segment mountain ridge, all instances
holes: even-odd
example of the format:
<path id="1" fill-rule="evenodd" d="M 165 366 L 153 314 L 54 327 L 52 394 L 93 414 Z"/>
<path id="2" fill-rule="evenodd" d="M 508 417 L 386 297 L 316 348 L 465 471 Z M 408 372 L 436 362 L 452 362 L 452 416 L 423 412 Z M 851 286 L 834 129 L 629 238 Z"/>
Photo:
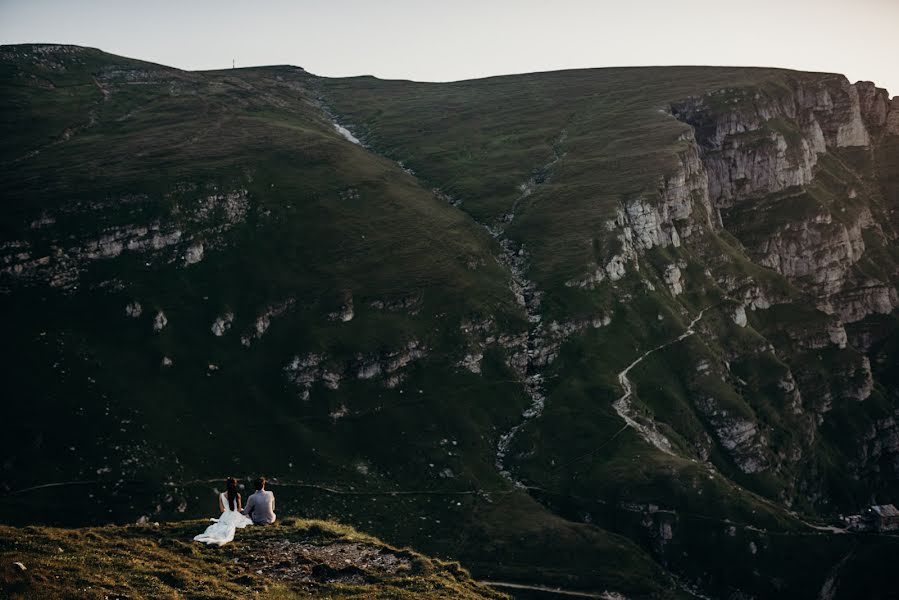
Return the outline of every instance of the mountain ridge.
<path id="1" fill-rule="evenodd" d="M 740 69 L 793 74 L 807 73 L 812 75 L 846 77 L 841 73 L 827 71 L 808 71 L 786 67 L 768 67 L 757 65 L 746 65 L 740 66 L 723 64 L 717 65 L 674 64 L 670 65 L 645 65 L 586 67 L 575 67 L 571 68 L 488 75 L 474 78 L 446 81 L 422 81 L 411 79 L 398 79 L 384 78 L 370 74 L 363 74 L 343 76 L 333 76 L 319 75 L 306 71 L 311 74 L 324 79 L 349 79 L 370 78 L 386 82 L 444 85 L 473 82 L 510 77 L 522 77 L 553 73 L 626 70 L 657 69 L 662 70 L 669 69 L 700 70 L 709 69 L 736 70 Z M 286 68 L 307 70 L 304 67 L 290 63 L 285 63 L 204 69 L 187 69 L 106 52 L 99 48 L 75 44 L 64 44 L 30 42 L 26 43 L 0 44 L 0 47 L 11 48 L 29 48 L 38 47 L 49 48 L 60 47 L 94 51 L 116 57 L 189 73 L 203 73 L 220 74 L 245 70 L 275 69 Z M 873 80 L 858 80 L 853 85 L 860 83 L 874 84 Z"/>
<path id="2" fill-rule="evenodd" d="M 463 509 L 412 499 L 389 502 L 420 514 L 427 527 L 398 522 L 368 499 L 344 503 L 338 514 L 326 492 L 299 492 L 288 501 L 319 516 L 371 515 L 377 534 L 460 559 L 483 576 L 656 596 L 671 593 L 670 574 L 710 592 L 812 597 L 856 536 L 794 535 L 805 528 L 789 511 L 823 519 L 895 493 L 896 330 L 895 182 L 897 145 L 880 92 L 833 75 L 744 68 L 591 69 L 432 84 L 359 78 L 329 79 L 285 66 L 169 75 L 108 54 L 77 60 L 12 58 L 0 51 L 4 89 L 28 90 L 3 104 L 4 158 L 41 150 L 5 169 L 6 208 L 2 226 L 4 310 L 22 316 L 9 338 L 38 356 L 14 358 L 13 392 L 39 404 L 13 407 L 18 427 L 4 453 L 6 490 L 90 475 L 119 518 L 134 519 L 139 505 L 160 515 L 199 514 L 200 498 L 216 468 L 216 441 L 266 434 L 294 454 L 239 457 L 249 472 L 265 469 L 283 481 L 345 482 L 382 494 L 415 489 L 447 494 L 477 489 Z M 660 452 L 615 412 L 623 369 L 647 350 L 665 345 L 630 371 L 630 418 L 667 440 L 672 453 Z M 778 559 L 797 549 L 819 559 L 802 580 Z M 74 433 L 43 418 L 59 410 L 87 424 Z M 40 466 L 40 456 L 66 456 L 98 435 L 87 455 Z M 547 543 L 562 557 L 578 551 L 584 559 L 546 562 Z M 763 579 L 727 564 L 756 560 Z M 697 333 L 669 346 L 706 309 Z M 10 506 L 38 498 L 37 491 L 2 499 Z M 338 123 L 363 142 L 365 149 L 342 138 Z M 44 129 L 14 129 L 20 116 Z M 243 413 L 249 405 L 268 411 L 265 419 Z M 195 433 L 209 419 L 209 443 Z M 60 109 L 53 93 L 71 94 Z"/>

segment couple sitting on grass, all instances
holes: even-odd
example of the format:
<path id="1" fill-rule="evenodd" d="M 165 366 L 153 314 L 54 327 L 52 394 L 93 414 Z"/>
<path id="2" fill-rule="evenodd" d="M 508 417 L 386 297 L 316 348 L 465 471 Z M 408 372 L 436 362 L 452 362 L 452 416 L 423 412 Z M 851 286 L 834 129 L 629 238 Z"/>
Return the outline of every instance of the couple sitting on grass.
<path id="1" fill-rule="evenodd" d="M 221 546 L 232 541 L 237 528 L 243 528 L 250 524 L 267 525 L 274 523 L 276 518 L 274 511 L 275 504 L 274 493 L 265 489 L 266 481 L 264 477 L 257 478 L 254 483 L 256 490 L 248 499 L 245 508 L 241 504 L 241 497 L 237 489 L 237 480 L 229 476 L 226 481 L 226 491 L 219 495 L 219 507 L 222 512 L 220 517 L 201 534 L 194 537 L 195 541 L 204 542 L 208 544 Z"/>

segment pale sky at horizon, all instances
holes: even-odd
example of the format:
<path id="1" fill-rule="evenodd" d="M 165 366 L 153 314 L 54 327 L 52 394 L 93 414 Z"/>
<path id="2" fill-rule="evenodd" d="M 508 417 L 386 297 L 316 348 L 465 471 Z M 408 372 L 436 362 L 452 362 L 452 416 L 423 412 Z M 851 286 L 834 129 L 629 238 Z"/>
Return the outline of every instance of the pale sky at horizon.
<path id="1" fill-rule="evenodd" d="M 446 81 L 515 73 L 589 67 L 668 65 L 719 65 L 776 67 L 844 73 L 851 81 L 870 80 L 899 96 L 899 0 L 698 0 L 557 0 L 553 2 L 530 0 L 457 0 L 453 2 L 402 0 L 261 1 L 161 0 L 152 3 L 121 0 L 0 0 L 0 43 L 54 42 L 93 46 L 112 53 L 191 70 L 225 68 L 235 59 L 238 66 L 295 64 L 321 76 L 375 75 L 381 78 Z"/>

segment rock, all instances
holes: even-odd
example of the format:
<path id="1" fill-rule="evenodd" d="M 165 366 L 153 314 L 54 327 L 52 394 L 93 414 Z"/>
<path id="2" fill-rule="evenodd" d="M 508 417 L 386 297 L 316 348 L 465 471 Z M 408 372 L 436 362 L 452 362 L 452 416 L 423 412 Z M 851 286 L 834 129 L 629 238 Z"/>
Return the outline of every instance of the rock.
<path id="1" fill-rule="evenodd" d="M 860 81 L 854 84 L 858 94 L 860 110 L 864 122 L 867 128 L 875 130 L 884 127 L 887 123 L 888 114 L 890 110 L 890 100 L 887 91 L 881 88 L 877 88 L 872 82 L 866 81 Z"/>
<path id="2" fill-rule="evenodd" d="M 216 336 L 219 337 L 223 336 L 231 327 L 234 319 L 234 314 L 229 311 L 215 320 L 211 328 L 212 333 Z"/>
<path id="3" fill-rule="evenodd" d="M 861 358 L 861 364 L 854 372 L 852 378 L 854 385 L 850 390 L 849 395 L 853 398 L 860 402 L 868 399 L 873 391 L 874 383 L 869 358 L 863 355 Z"/>
<path id="4" fill-rule="evenodd" d="M 895 136 L 899 135 L 899 95 L 891 99 L 889 112 L 885 124 L 885 134 Z"/>
<path id="5" fill-rule="evenodd" d="M 727 410 L 719 406 L 715 399 L 710 397 L 705 397 L 697 400 L 696 405 L 699 411 L 710 423 L 720 443 L 727 451 L 739 469 L 745 473 L 750 474 L 766 470 L 769 462 L 765 450 L 765 444 L 764 437 L 760 436 L 755 423 L 743 417 L 733 415 Z"/>
<path id="6" fill-rule="evenodd" d="M 845 328 L 841 322 L 833 322 L 829 323 L 827 332 L 830 342 L 842 349 L 845 349 L 848 343 L 848 336 Z"/>
<path id="7" fill-rule="evenodd" d="M 133 318 L 137 318 L 141 316 L 142 312 L 142 308 L 139 302 L 133 301 L 125 306 L 125 314 L 129 317 Z"/>
<path id="8" fill-rule="evenodd" d="M 389 389 L 393 389 L 397 387 L 405 378 L 405 373 L 399 373 L 391 375 L 384 380 L 384 386 Z"/>
<path id="9" fill-rule="evenodd" d="M 664 280 L 668 286 L 673 296 L 677 296 L 683 292 L 682 277 L 682 273 L 677 265 L 672 264 L 667 266 L 663 276 Z"/>
<path id="10" fill-rule="evenodd" d="M 402 312 L 412 315 L 417 315 L 421 308 L 422 296 L 419 294 L 399 298 L 395 300 L 374 300 L 369 302 L 369 306 L 378 310 L 384 310 Z"/>
<path id="11" fill-rule="evenodd" d="M 414 361 L 426 356 L 426 348 L 413 339 L 401 350 L 385 352 L 371 356 L 357 355 L 355 361 L 349 361 L 342 364 L 335 364 L 325 367 L 323 355 L 312 354 L 297 356 L 285 368 L 288 380 L 302 388 L 301 398 L 308 399 L 308 392 L 315 383 L 320 381 L 328 389 L 336 390 L 343 379 L 355 375 L 358 379 L 367 380 L 387 375 L 384 383 L 386 387 L 396 387 L 404 376 L 396 373 Z"/>
<path id="12" fill-rule="evenodd" d="M 583 289 L 593 289 L 606 279 L 606 273 L 602 267 L 597 267 L 594 272 L 582 278 L 569 280 L 565 282 L 565 287 L 575 287 Z"/>
<path id="13" fill-rule="evenodd" d="M 868 281 L 853 289 L 846 290 L 831 298 L 822 308 L 826 312 L 836 312 L 842 322 L 847 323 L 854 323 L 863 319 L 870 314 L 888 314 L 899 306 L 899 296 L 896 289 L 886 284 L 874 281 Z"/>
<path id="14" fill-rule="evenodd" d="M 193 222 L 204 223 L 215 220 L 224 221 L 224 226 L 220 229 L 227 230 L 244 221 L 249 211 L 249 201 L 247 189 L 240 189 L 221 194 L 207 196 L 201 200 L 190 218 Z"/>
<path id="15" fill-rule="evenodd" d="M 802 402 L 802 398 L 794 377 L 792 371 L 787 371 L 786 376 L 778 382 L 778 387 L 784 392 L 785 397 L 789 399 L 790 405 L 794 414 L 803 414 Z"/>
<path id="16" fill-rule="evenodd" d="M 261 338 L 268 330 L 271 324 L 271 319 L 280 316 L 293 307 L 296 299 L 290 298 L 282 302 L 267 307 L 255 320 L 251 331 L 241 336 L 241 343 L 246 347 L 250 347 L 253 340 Z"/>
<path id="17" fill-rule="evenodd" d="M 168 321 L 163 311 L 159 310 L 154 318 L 153 327 L 154 332 L 159 332 L 163 330 L 167 325 Z"/>
<path id="18" fill-rule="evenodd" d="M 302 400 L 308 400 L 310 396 L 310 391 L 313 385 L 322 378 L 324 355 L 313 353 L 308 354 L 295 356 L 289 364 L 284 368 L 288 381 L 300 387 L 301 391 L 300 396 Z"/>
<path id="19" fill-rule="evenodd" d="M 204 255 L 204 247 L 202 243 L 198 242 L 188 247 L 185 252 L 185 265 L 195 264 L 201 261 Z"/>
<path id="20" fill-rule="evenodd" d="M 379 362 L 370 363 L 364 364 L 359 368 L 358 373 L 358 379 L 370 379 L 380 374 L 381 372 L 381 366 Z"/>
<path id="21" fill-rule="evenodd" d="M 32 229 L 41 229 L 52 225 L 56 223 L 55 218 L 51 216 L 46 213 L 42 213 L 41 217 L 31 222 L 30 227 Z"/>
<path id="22" fill-rule="evenodd" d="M 481 373 L 481 362 L 483 358 L 483 352 L 468 353 L 458 364 L 460 366 L 468 370 L 473 373 L 477 374 Z"/>
<path id="23" fill-rule="evenodd" d="M 661 228 L 661 216 L 654 206 L 643 200 L 636 200 L 626 205 L 625 210 L 627 215 L 626 220 L 631 229 L 635 244 L 644 251 L 657 246 L 666 246 L 670 244 L 670 239 Z"/>
<path id="24" fill-rule="evenodd" d="M 614 255 L 605 268 L 611 281 L 618 281 L 626 274 L 625 259 L 622 255 Z"/>
<path id="25" fill-rule="evenodd" d="M 882 133 L 899 132 L 899 98 L 889 102 L 886 92 L 865 81 L 851 86 L 843 76 L 831 76 L 814 81 L 795 81 L 777 95 L 750 88 L 724 89 L 671 105 L 671 115 L 692 126 L 695 143 L 701 147 L 701 161 L 708 175 L 709 197 L 714 209 L 719 211 L 812 181 L 819 155 L 833 148 L 869 146 Z M 743 242 L 755 262 L 778 271 L 799 287 L 819 298 L 821 309 L 838 315 L 844 323 L 853 323 L 873 313 L 887 314 L 899 306 L 896 288 L 888 281 L 864 281 L 855 266 L 866 252 L 866 238 L 887 245 L 895 243 L 895 234 L 874 217 L 870 208 L 858 201 L 831 205 L 819 202 L 817 213 L 810 211 L 767 231 L 756 231 L 738 221 L 727 226 Z M 847 185 L 846 197 L 850 200 L 863 198 L 857 185 Z M 754 310 L 771 304 L 746 297 L 744 304 Z M 844 345 L 841 332 L 833 329 L 833 344 Z M 642 232 L 634 241 L 645 244 Z M 762 203 L 762 210 L 777 210 Z"/>
<path id="26" fill-rule="evenodd" d="M 744 305 L 749 307 L 751 310 L 755 310 L 759 309 L 764 310 L 770 308 L 772 303 L 763 289 L 758 286 L 752 286 L 744 291 Z"/>
<path id="27" fill-rule="evenodd" d="M 349 303 L 342 308 L 339 318 L 341 322 L 347 322 L 351 321 L 354 317 L 354 309 L 351 300 Z"/>
<path id="28" fill-rule="evenodd" d="M 614 282 L 623 278 L 627 271 L 627 264 L 632 263 L 639 270 L 637 259 L 643 252 L 656 247 L 680 247 L 684 238 L 688 238 L 696 228 L 697 220 L 711 228 L 717 227 L 719 219 L 712 219 L 713 211 L 708 192 L 709 184 L 705 166 L 700 158 L 700 150 L 691 129 L 681 135 L 681 140 L 686 142 L 685 149 L 677 153 L 678 166 L 674 171 L 661 178 L 657 195 L 648 195 L 625 202 L 618 208 L 616 219 L 607 221 L 605 225 L 609 232 L 619 231 L 617 237 L 621 244 L 620 250 L 606 260 L 605 266 L 583 277 L 566 281 L 565 286 L 593 289 L 606 279 Z M 668 282 L 674 296 L 683 292 L 679 284 L 680 270 L 667 274 L 679 281 Z M 644 279 L 644 284 L 651 289 L 651 283 Z"/>
<path id="29" fill-rule="evenodd" d="M 740 198 L 763 193 L 770 193 L 811 182 L 818 154 L 824 152 L 827 146 L 867 146 L 871 141 L 863 120 L 859 91 L 841 76 L 817 83 L 795 83 L 784 98 L 756 96 L 738 112 L 712 107 L 721 105 L 721 100 L 713 96 L 730 96 L 739 103 L 754 90 L 721 90 L 699 98 L 692 98 L 672 106 L 672 115 L 696 128 L 697 142 L 705 149 L 703 162 L 708 175 L 710 200 L 717 207 L 729 205 Z M 797 124 L 800 134 L 789 141 L 776 124 L 778 119 Z M 861 94 L 871 118 L 878 120 L 878 102 L 865 88 Z"/>
<path id="30" fill-rule="evenodd" d="M 353 299 L 351 295 L 347 295 L 345 302 L 338 312 L 328 313 L 329 320 L 338 320 L 342 322 L 350 322 L 354 317 L 354 310 Z"/>
<path id="31" fill-rule="evenodd" d="M 870 212 L 866 209 L 859 212 L 851 223 L 838 222 L 828 213 L 820 213 L 812 217 L 794 221 L 783 227 L 777 228 L 768 238 L 749 248 L 760 264 L 773 268 L 797 284 L 819 297 L 829 297 L 837 295 L 847 283 L 850 268 L 861 258 L 866 249 L 862 231 L 873 222 Z"/>
<path id="32" fill-rule="evenodd" d="M 734 323 L 741 327 L 746 327 L 747 323 L 747 317 L 745 309 L 742 305 L 738 305 L 734 310 L 732 317 Z"/>
<path id="33" fill-rule="evenodd" d="M 339 389 L 340 383 L 344 376 L 342 371 L 334 370 L 326 370 L 328 369 L 322 371 L 321 380 L 325 387 L 330 390 L 335 390 Z"/>
<path id="34" fill-rule="evenodd" d="M 848 107 L 843 108 L 849 112 L 845 119 L 839 125 L 837 130 L 836 143 L 837 146 L 868 146 L 870 143 L 870 137 L 863 121 L 860 106 L 859 96 L 857 87 L 852 85 L 848 85 L 843 88 L 848 95 Z"/>
<path id="35" fill-rule="evenodd" d="M 718 224 L 712 219 L 713 211 L 709 196 L 709 181 L 706 169 L 700 158 L 699 148 L 693 131 L 691 128 L 680 136 L 679 141 L 686 142 L 686 148 L 678 153 L 679 167 L 673 174 L 663 179 L 660 189 L 660 195 L 662 203 L 662 221 L 671 222 L 672 245 L 680 246 L 678 237 L 689 237 L 691 231 L 690 222 L 697 202 L 702 213 L 701 221 L 712 229 Z M 673 222 L 684 221 L 680 236 Z"/>

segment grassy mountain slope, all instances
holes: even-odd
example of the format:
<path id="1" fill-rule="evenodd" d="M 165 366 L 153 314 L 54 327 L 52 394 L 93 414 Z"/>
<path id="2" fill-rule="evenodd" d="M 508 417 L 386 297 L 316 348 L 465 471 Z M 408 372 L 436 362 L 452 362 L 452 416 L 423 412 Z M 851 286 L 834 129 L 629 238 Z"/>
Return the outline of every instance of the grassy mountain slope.
<path id="1" fill-rule="evenodd" d="M 896 332 L 896 234 L 895 139 L 862 87 L 852 93 L 838 76 L 767 69 L 675 68 L 567 71 L 444 84 L 321 78 L 289 66 L 190 73 L 73 46 L 5 46 L 0 53 L 3 211 L 0 220 L 0 297 L 9 347 L 27 349 L 7 357 L 14 432 L 3 441 L 2 505 L 24 523 L 82 524 L 206 515 L 222 473 L 273 475 L 283 512 L 351 522 L 388 540 L 461 561 L 479 576 L 626 594 L 630 597 L 675 597 L 694 587 L 717 596 L 815 597 L 837 568 L 845 570 L 836 597 L 859 591 L 858 565 L 890 550 L 890 540 L 811 531 L 791 510 L 816 520 L 895 494 Z M 362 140 L 364 147 L 343 138 L 334 121 Z M 787 557 L 807 556 L 800 576 Z M 61 490 L 73 510 L 58 510 Z M 872 580 L 872 598 L 887 589 Z"/>
<path id="2" fill-rule="evenodd" d="M 262 88 L 252 87 L 260 73 L 189 74 L 79 48 L 16 47 L 4 50 L 10 130 L 22 119 L 49 120 L 54 134 L 11 148 L 4 168 L 6 253 L 4 312 L 20 316 L 6 328 L 12 345 L 34 349 L 9 358 L 11 396 L 24 400 L 9 407 L 16 432 L 3 442 L 5 507 L 26 507 L 22 521 L 74 524 L 58 510 L 57 483 L 63 483 L 72 511 L 89 522 L 206 514 L 223 468 L 247 477 L 262 471 L 279 478 L 281 505 L 294 514 L 348 516 L 370 496 L 355 497 L 338 512 L 334 496 L 307 497 L 305 482 L 370 493 L 373 500 L 393 492 L 424 490 L 412 503 L 425 521 L 402 520 L 372 507 L 366 520 L 395 539 L 423 545 L 435 517 L 447 523 L 438 546 L 448 555 L 464 553 L 490 563 L 467 537 L 480 534 L 491 517 L 454 501 L 496 492 L 511 509 L 524 503 L 535 551 L 562 530 L 587 561 L 613 555 L 622 567 L 595 575 L 600 583 L 639 573 L 638 589 L 662 590 L 669 585 L 663 570 L 632 542 L 597 529 L 561 521 L 510 489 L 495 470 L 492 431 L 511 427 L 527 402 L 500 347 L 488 352 L 478 377 L 457 368 L 466 343 L 461 326 L 489 314 L 508 336 L 525 327 L 523 314 L 513 301 L 487 235 L 464 214 L 438 200 L 398 166 L 342 139 L 301 83 L 308 76 L 292 67 L 265 70 Z M 511 546 L 522 535 L 519 522 L 494 524 L 494 541 Z M 91 99 L 84 107 L 56 99 L 74 91 Z M 524 568 L 514 561 L 505 570 L 519 572 Z"/>
<path id="3" fill-rule="evenodd" d="M 303 386 L 288 385 L 283 372 L 296 354 L 319 353 L 324 365 L 343 377 L 341 360 L 360 362 L 393 359 L 413 341 L 433 363 L 448 362 L 454 331 L 439 320 L 455 323 L 469 313 L 498 311 L 512 326 L 520 319 L 489 252 L 489 239 L 462 215 L 438 202 L 396 166 L 343 140 L 301 94 L 285 86 L 281 97 L 258 93 L 239 81 L 180 73 L 170 81 L 170 70 L 108 59 L 99 73 L 110 99 L 105 101 L 93 81 L 91 61 L 78 62 L 83 86 L 96 92 L 95 115 L 69 114 L 72 130 L 81 118 L 97 122 L 65 142 L 52 143 L 4 169 L 4 228 L 17 232 L 16 251 L 28 254 L 23 270 L 7 269 L 4 285 L 26 285 L 3 298 L 9 313 L 22 315 L 9 331 L 20 345 L 38 342 L 33 356 L 19 356 L 24 393 L 55 408 L 108 412 L 104 406 L 86 406 L 69 392 L 74 380 L 93 399 L 110 397 L 124 413 L 139 413 L 166 450 L 202 461 L 214 458 L 248 429 L 263 428 L 285 443 L 313 423 L 323 423 L 329 439 L 341 403 L 326 393 L 312 393 L 313 401 L 301 401 Z M 32 405 L 20 405 L 18 442 L 32 437 L 48 456 L 70 457 L 76 466 L 88 450 L 64 451 L 85 436 L 82 431 L 52 436 L 37 429 L 50 425 Z M 400 390 L 376 386 L 373 394 L 364 380 L 344 383 L 369 404 L 352 407 L 359 415 L 395 408 L 409 414 L 409 404 L 452 403 L 444 394 L 405 399 Z M 53 106 L 56 89 L 37 93 L 29 106 L 4 107 L 4 115 L 17 111 L 41 116 Z M 328 459 L 313 455 L 311 439 L 278 462 L 314 463 Z M 82 425 L 109 434 L 105 415 L 90 414 Z M 81 385 L 98 368 L 115 376 Z M 470 406 L 476 419 L 489 418 L 491 407 Z M 39 461 L 60 473 L 71 467 L 58 461 Z M 161 311 L 166 326 L 155 332 L 153 321 Z M 12 88 L 28 77 L 26 69 L 7 84 Z M 141 314 L 129 317 L 125 308 L 136 301 Z M 135 111 L 132 86 L 145 100 Z M 31 387 L 44 385 L 55 391 L 37 395 Z M 219 317 L 223 323 L 220 337 L 211 330 Z M 76 78 L 75 66 L 65 69 L 66 81 Z M 348 307 L 356 317 L 344 322 Z M 515 394 L 505 394 L 514 410 Z"/>
<path id="4" fill-rule="evenodd" d="M 712 118 L 746 119 L 762 151 L 775 136 L 785 140 L 787 159 L 806 142 L 792 123 L 772 118 L 758 126 L 750 120 L 787 104 L 793 89 L 813 88 L 824 94 L 838 85 L 839 76 L 761 69 L 666 68 L 662 69 L 607 69 L 514 76 L 436 86 L 360 78 L 320 81 L 326 100 L 371 146 L 413 168 L 419 176 L 461 200 L 460 207 L 488 225 L 506 222 L 506 235 L 528 253 L 528 272 L 541 292 L 542 318 L 564 322 L 612 312 L 623 317 L 625 325 L 597 332 L 598 344 L 576 354 L 591 373 L 572 373 L 573 360 L 562 361 L 551 377 L 567 388 L 547 411 L 564 410 L 571 417 L 572 386 L 604 386 L 610 398 L 619 392 L 614 375 L 644 350 L 671 339 L 683 330 L 685 308 L 693 316 L 704 306 L 722 306 L 701 345 L 693 344 L 684 365 L 673 364 L 671 353 L 648 380 L 660 393 L 655 403 L 650 388 L 637 394 L 652 412 L 665 411 L 672 436 L 696 432 L 679 443 L 695 448 L 703 446 L 709 418 L 687 405 L 672 415 L 671 398 L 700 394 L 703 388 L 732 397 L 730 411 L 754 420 L 771 421 L 772 436 L 789 436 L 791 431 L 810 428 L 807 416 L 791 416 L 778 383 L 808 372 L 808 401 L 819 391 L 827 366 L 808 365 L 808 344 L 783 342 L 770 351 L 755 349 L 772 330 L 791 326 L 792 315 L 756 311 L 751 320 L 752 329 L 744 332 L 726 317 L 742 294 L 762 290 L 778 304 L 805 308 L 817 302 L 815 286 L 819 271 L 802 277 L 757 266 L 770 258 L 753 252 L 786 220 L 834 218 L 833 232 L 817 232 L 817 244 L 867 218 L 875 222 L 862 256 L 844 277 L 895 285 L 898 270 L 894 251 L 896 190 L 886 187 L 897 167 L 893 160 L 875 157 L 896 135 L 882 135 L 869 151 L 846 146 L 831 148 L 818 159 L 810 184 L 778 193 L 745 193 L 747 199 L 703 215 L 699 201 L 681 229 L 683 243 L 654 240 L 638 263 L 639 272 L 618 282 L 574 286 L 621 250 L 615 224 L 635 201 L 656 204 L 683 166 L 685 156 L 704 126 L 673 114 L 685 99 L 710 98 Z M 590 450 L 572 443 L 570 432 L 607 416 L 609 425 L 584 437 L 590 440 L 610 439 L 617 429 L 617 418 L 598 405 L 585 420 L 580 405 L 573 420 L 546 426 L 553 432 L 564 432 L 562 463 Z M 725 374 L 725 386 L 683 377 L 683 371 L 703 361 L 738 366 L 756 382 Z M 888 390 L 889 399 L 871 401 L 866 409 L 846 407 L 869 426 L 895 411 L 895 390 Z M 842 347 L 830 353 L 843 367 L 827 385 L 838 389 L 846 375 L 862 371 L 860 354 Z M 821 308 L 808 311 L 797 324 L 795 338 L 829 326 Z M 666 270 L 676 266 L 682 292 L 645 293 L 646 281 L 666 288 Z M 507 183 L 498 194 L 488 173 L 534 184 L 529 191 Z M 751 481 L 739 480 L 772 496 L 786 481 Z M 838 433 L 811 450 L 825 455 L 846 438 Z M 546 464 L 549 454 L 541 442 L 521 452 Z M 839 497 L 844 507 L 863 502 L 872 488 Z M 789 454 L 800 441 L 784 439 L 772 452 Z M 764 363 L 775 366 L 773 372 L 756 373 Z M 750 159 L 761 161 L 764 152 L 750 150 Z M 715 150 L 699 147 L 703 161 Z M 888 483 L 884 498 L 895 492 L 894 483 Z M 459 178 L 473 172 L 481 174 L 467 181 Z"/>

